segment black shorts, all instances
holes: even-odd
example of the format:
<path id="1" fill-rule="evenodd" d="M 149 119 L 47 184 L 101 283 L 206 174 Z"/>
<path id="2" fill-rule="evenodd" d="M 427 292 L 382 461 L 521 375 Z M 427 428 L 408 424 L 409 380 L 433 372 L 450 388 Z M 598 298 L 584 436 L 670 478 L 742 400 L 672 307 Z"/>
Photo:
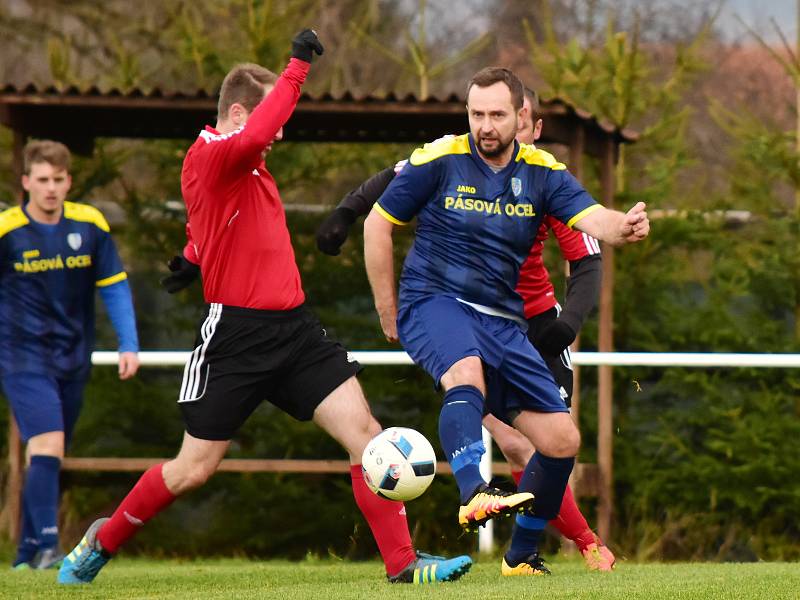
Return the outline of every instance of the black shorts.
<path id="1" fill-rule="evenodd" d="M 571 398 L 573 391 L 573 373 L 569 348 L 565 349 L 560 355 L 554 355 L 541 350 L 537 347 L 534 341 L 543 327 L 548 323 L 557 318 L 558 311 L 555 307 L 549 310 L 534 316 L 528 320 L 529 327 L 527 332 L 528 338 L 537 349 L 552 373 L 567 406 L 571 406 Z"/>
<path id="2" fill-rule="evenodd" d="M 358 363 L 350 360 L 344 347 L 328 336 L 315 316 L 303 306 L 285 311 L 267 311 L 210 304 L 208 315 L 200 325 L 195 348 L 186 365 L 178 403 L 181 409 L 187 432 L 194 437 L 209 440 L 230 440 L 259 404 L 265 399 L 298 420 L 306 421 L 311 419 L 316 408 L 333 390 L 362 369 Z"/>

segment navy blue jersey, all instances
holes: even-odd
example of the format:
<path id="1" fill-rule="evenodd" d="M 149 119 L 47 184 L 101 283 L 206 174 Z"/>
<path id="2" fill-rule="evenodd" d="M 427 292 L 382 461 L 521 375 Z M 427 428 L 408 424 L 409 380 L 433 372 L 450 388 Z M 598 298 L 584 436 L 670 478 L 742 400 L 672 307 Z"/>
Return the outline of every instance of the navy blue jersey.
<path id="1" fill-rule="evenodd" d="M 88 368 L 94 344 L 94 301 L 96 288 L 111 285 L 127 278 L 109 231 L 109 226 L 100 211 L 89 205 L 65 202 L 62 218 L 54 225 L 41 224 L 32 220 L 23 207 L 15 207 L 0 213 L 0 376 L 23 371 L 63 377 L 74 377 L 82 370 Z"/>
<path id="2" fill-rule="evenodd" d="M 528 256 L 544 214 L 550 214 L 570 226 L 590 212 L 600 207 L 567 170 L 550 154 L 532 146 L 515 143 L 513 160 L 496 174 L 478 155 L 471 134 L 436 141 L 416 150 L 376 203 L 376 210 L 393 223 L 403 225 L 417 216 L 416 239 L 405 261 L 401 277 L 399 298 L 401 306 L 431 295 L 445 295 L 522 317 L 523 301 L 515 290 L 521 265 Z"/>

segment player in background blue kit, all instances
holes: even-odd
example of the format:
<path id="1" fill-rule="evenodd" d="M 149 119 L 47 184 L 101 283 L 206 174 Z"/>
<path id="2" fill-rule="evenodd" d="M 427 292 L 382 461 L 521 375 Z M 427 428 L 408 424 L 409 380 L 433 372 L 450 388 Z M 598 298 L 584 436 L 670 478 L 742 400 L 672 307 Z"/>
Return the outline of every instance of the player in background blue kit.
<path id="1" fill-rule="evenodd" d="M 104 216 L 92 206 L 64 201 L 71 185 L 69 149 L 54 141 L 32 141 L 25 146 L 22 184 L 29 198 L 25 204 L 0 212 L 0 383 L 14 415 L 29 458 L 22 501 L 23 507 L 22 532 L 13 566 L 18 569 L 56 567 L 64 557 L 59 548 L 57 521 L 60 465 L 80 411 L 83 389 L 89 377 L 95 330 L 95 289 L 99 289 L 119 341 L 119 378 L 124 380 L 134 376 L 139 368 L 137 332 L 130 287 Z"/>
<path id="2" fill-rule="evenodd" d="M 439 426 L 440 440 L 461 491 L 460 524 L 469 530 L 499 515 L 517 513 L 510 547 L 502 562 L 502 575 L 539 575 L 549 573 L 538 553 L 538 541 L 545 524 L 557 515 L 581 439 L 547 365 L 526 337 L 522 300 L 515 290 L 521 265 L 527 257 L 545 213 L 604 242 L 616 245 L 640 241 L 650 232 L 644 203 L 638 203 L 626 214 L 599 205 L 550 153 L 514 141 L 522 120 L 523 86 L 508 69 L 488 68 L 477 73 L 468 84 L 467 100 L 470 134 L 442 140 L 417 149 L 374 206 L 364 225 L 365 262 L 383 332 L 389 341 L 399 340 L 415 362 L 423 367 L 445 391 Z M 480 425 L 485 409 L 523 433 L 537 449 L 525 470 L 515 495 L 488 486 L 479 472 L 479 460 L 484 451 Z M 392 228 L 408 223 L 417 216 L 416 238 L 403 266 L 398 297 L 395 293 Z"/>

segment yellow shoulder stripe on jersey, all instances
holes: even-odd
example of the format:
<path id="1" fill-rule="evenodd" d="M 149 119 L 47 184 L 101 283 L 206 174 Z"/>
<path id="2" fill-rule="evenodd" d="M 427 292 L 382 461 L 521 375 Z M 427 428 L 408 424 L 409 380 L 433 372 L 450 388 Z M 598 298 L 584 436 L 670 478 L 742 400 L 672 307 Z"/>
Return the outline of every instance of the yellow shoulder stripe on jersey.
<path id="1" fill-rule="evenodd" d="M 396 225 L 404 226 L 409 224 L 409 222 L 405 222 L 398 219 L 389 213 L 376 202 L 373 206 L 377 212 L 383 216 L 387 220 Z"/>
<path id="2" fill-rule="evenodd" d="M 523 161 L 528 164 L 540 166 L 549 168 L 553 170 L 566 170 L 566 165 L 557 161 L 553 155 L 543 150 L 537 148 L 532 145 L 520 144 L 520 148 L 515 159 L 516 162 Z"/>
<path id="3" fill-rule="evenodd" d="M 603 207 L 599 204 L 594 204 L 581 211 L 570 219 L 566 224 L 569 228 L 573 228 L 574 224 L 581 220 L 582 218 L 591 213 Z"/>
<path id="4" fill-rule="evenodd" d="M 115 275 L 96 281 L 96 287 L 106 287 L 127 279 L 127 273 L 123 271 Z"/>
<path id="5" fill-rule="evenodd" d="M 109 232 L 110 228 L 106 220 L 100 211 L 96 208 L 90 205 L 80 203 L 64 202 L 64 217 L 76 221 L 92 223 L 105 232 Z"/>
<path id="6" fill-rule="evenodd" d="M 6 210 L 0 213 L 0 238 L 4 236 L 11 231 L 29 224 L 29 220 L 20 206 L 16 206 Z"/>
<path id="7" fill-rule="evenodd" d="M 458 154 L 470 154 L 470 147 L 467 133 L 459 136 L 444 138 L 428 143 L 414 151 L 409 160 L 412 165 L 417 166 L 430 162 L 447 155 Z"/>

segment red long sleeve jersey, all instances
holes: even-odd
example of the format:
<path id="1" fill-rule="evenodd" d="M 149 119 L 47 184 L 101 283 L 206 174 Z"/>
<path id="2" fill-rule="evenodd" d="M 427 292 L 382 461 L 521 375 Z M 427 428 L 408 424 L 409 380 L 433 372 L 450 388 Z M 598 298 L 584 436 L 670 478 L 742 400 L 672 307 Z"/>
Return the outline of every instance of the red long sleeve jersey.
<path id="1" fill-rule="evenodd" d="M 202 132 L 185 156 L 181 177 L 181 188 L 187 211 L 187 234 L 191 234 L 184 254 L 190 261 L 200 263 L 205 300 L 210 303 L 266 310 L 287 310 L 302 304 L 305 298 L 278 189 L 262 158 L 263 151 L 290 117 L 300 96 L 300 88 L 311 65 L 292 58 L 270 93 L 251 113 L 245 125 L 229 133 L 221 134 L 209 126 Z"/>
<path id="2" fill-rule="evenodd" d="M 522 265 L 516 290 L 523 299 L 525 318 L 530 318 L 553 308 L 557 303 L 554 293 L 554 288 L 544 263 L 542 254 L 544 246 L 544 242 L 548 237 L 548 229 L 552 230 L 558 242 L 561 253 L 565 260 L 574 261 L 590 255 L 600 254 L 599 241 L 585 233 L 570 229 L 560 221 L 549 215 L 545 215 L 528 257 Z"/>

